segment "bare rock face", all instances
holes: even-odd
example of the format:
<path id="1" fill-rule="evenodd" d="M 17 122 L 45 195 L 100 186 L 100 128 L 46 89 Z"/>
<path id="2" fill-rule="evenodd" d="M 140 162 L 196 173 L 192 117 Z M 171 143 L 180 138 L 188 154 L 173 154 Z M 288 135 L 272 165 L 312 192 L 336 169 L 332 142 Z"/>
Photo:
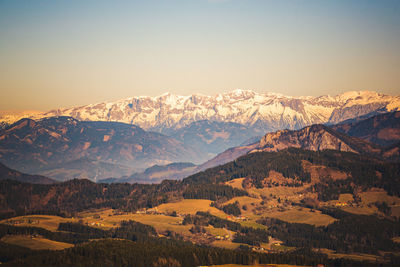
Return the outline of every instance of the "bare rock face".
<path id="1" fill-rule="evenodd" d="M 357 153 L 358 151 L 354 149 L 347 143 L 332 132 L 328 127 L 321 125 L 312 125 L 314 126 L 307 127 L 297 131 L 284 130 L 266 134 L 260 141 L 258 150 L 271 152 L 275 152 L 281 150 L 291 147 L 315 151 L 325 150 L 328 149 L 349 152 L 353 152 Z"/>

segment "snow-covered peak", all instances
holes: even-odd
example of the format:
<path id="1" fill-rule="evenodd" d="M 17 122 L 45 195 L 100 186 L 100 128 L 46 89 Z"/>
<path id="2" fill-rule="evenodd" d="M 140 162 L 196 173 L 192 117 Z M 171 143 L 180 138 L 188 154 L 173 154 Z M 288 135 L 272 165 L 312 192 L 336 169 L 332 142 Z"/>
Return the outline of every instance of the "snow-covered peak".
<path id="1" fill-rule="evenodd" d="M 378 99 L 385 95 L 380 94 L 376 92 L 370 91 L 351 91 L 340 94 L 338 94 L 335 98 L 339 101 L 345 102 L 351 100 L 361 100 L 359 99 L 367 100 L 372 98 L 374 99 Z"/>
<path id="2" fill-rule="evenodd" d="M 111 102 L 106 102 L 71 108 L 53 110 L 39 115 L 39 117 L 58 116 L 71 116 L 79 120 L 100 121 L 117 121 L 126 123 L 135 124 L 145 129 L 161 131 L 167 128 L 179 128 L 196 121 L 204 120 L 230 122 L 238 123 L 257 128 L 264 131 L 272 131 L 282 129 L 296 129 L 316 123 L 335 123 L 377 111 L 389 111 L 400 110 L 400 96 L 392 96 L 366 91 L 355 91 L 347 92 L 334 96 L 327 95 L 315 97 L 310 96 L 298 97 L 287 96 L 270 92 L 260 93 L 249 90 L 238 89 L 230 92 L 219 93 L 213 96 L 198 94 L 184 96 L 170 93 L 166 93 L 155 97 L 144 96 L 128 98 Z"/>

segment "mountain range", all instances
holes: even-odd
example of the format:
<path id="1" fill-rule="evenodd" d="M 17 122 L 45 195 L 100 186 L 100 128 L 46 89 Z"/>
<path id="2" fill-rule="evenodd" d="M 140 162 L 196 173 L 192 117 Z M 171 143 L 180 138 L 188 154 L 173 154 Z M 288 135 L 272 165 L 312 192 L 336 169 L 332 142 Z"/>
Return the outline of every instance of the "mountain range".
<path id="1" fill-rule="evenodd" d="M 13 168 L 30 173 L 36 173 L 62 181 L 77 178 L 87 178 L 95 181 L 100 180 L 104 182 L 159 182 L 165 179 L 181 179 L 189 175 L 233 160 L 245 154 L 261 151 L 274 152 L 292 147 L 315 151 L 319 151 L 327 149 L 358 153 L 379 158 L 398 159 L 400 152 L 399 146 L 400 112 L 392 112 L 378 115 L 368 118 L 330 126 L 317 124 L 305 127 L 299 130 L 282 130 L 268 133 L 253 143 L 229 148 L 208 161 L 209 154 L 205 148 L 207 143 L 217 151 L 233 144 L 219 138 L 213 140 L 212 133 L 229 132 L 229 130 L 243 131 L 239 139 L 247 138 L 248 128 L 232 123 L 223 123 L 204 121 L 196 122 L 179 130 L 180 134 L 173 137 L 169 137 L 160 133 L 148 132 L 136 126 L 113 122 L 84 122 L 68 117 L 55 117 L 38 120 L 23 119 L 1 131 L 0 132 L 0 161 Z M 188 163 L 178 163 L 190 160 L 201 164 L 196 166 Z"/>
<path id="2" fill-rule="evenodd" d="M 196 158 L 196 153 L 177 140 L 155 132 L 147 132 L 137 126 L 114 122 L 82 122 L 69 117 L 53 117 L 39 120 L 23 119 L 0 131 L 0 161 L 8 166 L 25 172 L 45 174 L 62 180 L 76 178 L 89 178 L 94 180 L 111 176 L 118 177 L 131 174 L 134 170 L 147 168 L 155 164 L 164 164 Z"/>
<path id="3" fill-rule="evenodd" d="M 36 173 L 60 180 L 66 180 L 74 178 L 88 178 L 94 180 L 123 177 L 127 181 L 133 182 L 149 180 L 154 182 L 169 178 L 182 178 L 186 175 L 228 162 L 247 153 L 257 151 L 277 151 L 290 147 L 312 150 L 332 149 L 359 153 L 395 159 L 399 156 L 399 112 L 387 112 L 399 110 L 400 104 L 400 97 L 362 91 L 345 93 L 336 96 L 306 97 L 290 97 L 271 93 L 263 94 L 242 90 L 237 90 L 212 97 L 202 95 L 182 96 L 167 94 L 157 97 L 139 97 L 87 106 L 31 114 L 30 118 L 25 118 L 11 124 L 19 116 L 30 116 L 21 111 L 14 117 L 5 113 L 0 114 L 3 128 L 0 132 L 0 161 L 13 168 L 30 173 Z M 147 175 L 145 170 L 155 165 L 167 165 L 157 174 Z M 171 169 L 171 163 L 190 162 L 201 165 L 190 167 L 178 164 Z"/>
<path id="4" fill-rule="evenodd" d="M 56 182 L 56 181 L 47 177 L 39 175 L 33 175 L 22 173 L 16 170 L 10 168 L 1 163 L 0 164 L 0 180 L 13 180 L 21 182 L 39 184 L 51 184 Z"/>
<path id="5" fill-rule="evenodd" d="M 168 93 L 155 97 L 143 96 L 124 99 L 112 102 L 106 102 L 70 108 L 61 108 L 45 112 L 31 114 L 33 119 L 56 116 L 69 116 L 82 121 L 113 121 L 136 125 L 146 130 L 157 131 L 170 135 L 172 131 L 188 125 L 193 122 L 204 120 L 222 122 L 231 122 L 240 124 L 265 132 L 287 129 L 299 129 L 312 124 L 336 124 L 342 121 L 370 114 L 374 115 L 378 113 L 394 111 L 400 109 L 400 96 L 391 96 L 369 91 L 353 91 L 333 96 L 328 95 L 315 97 L 307 96 L 295 97 L 272 93 L 259 93 L 248 90 L 233 90 L 235 91 L 210 96 L 198 94 L 183 96 Z M 29 113 L 22 113 L 14 115 L 0 114 L 0 121 L 9 124 L 29 115 Z"/>
<path id="6" fill-rule="evenodd" d="M 192 174 L 204 171 L 210 168 L 230 162 L 244 155 L 257 152 L 276 152 L 292 148 L 314 151 L 333 150 L 356 153 L 374 158 L 381 159 L 398 160 L 400 155 L 399 151 L 400 145 L 398 134 L 400 127 L 400 112 L 392 112 L 374 116 L 370 118 L 330 126 L 320 125 L 318 124 L 305 127 L 299 130 L 281 130 L 274 132 L 267 133 L 263 137 L 252 143 L 230 148 L 219 154 L 206 162 L 195 167 L 193 166 L 179 168 L 180 164 L 176 165 L 157 166 L 156 170 L 151 168 L 142 173 L 135 173 L 129 177 L 125 177 L 118 179 L 112 179 L 102 180 L 102 182 L 156 182 L 158 180 L 150 177 L 158 177 L 160 182 L 163 179 L 180 179 Z M 170 166 L 176 166 L 172 170 Z"/>

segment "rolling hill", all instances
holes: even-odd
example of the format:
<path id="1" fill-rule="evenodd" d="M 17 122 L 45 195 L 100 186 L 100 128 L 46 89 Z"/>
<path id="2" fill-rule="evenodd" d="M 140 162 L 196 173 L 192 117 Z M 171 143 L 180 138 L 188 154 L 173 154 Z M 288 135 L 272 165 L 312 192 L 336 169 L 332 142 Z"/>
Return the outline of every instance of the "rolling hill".
<path id="1" fill-rule="evenodd" d="M 368 118 L 351 122 L 344 122 L 331 127 L 339 132 L 344 133 L 351 136 L 357 137 L 375 144 L 383 146 L 388 146 L 393 145 L 400 142 L 400 113 L 399 111 L 393 112 L 382 114 Z"/>

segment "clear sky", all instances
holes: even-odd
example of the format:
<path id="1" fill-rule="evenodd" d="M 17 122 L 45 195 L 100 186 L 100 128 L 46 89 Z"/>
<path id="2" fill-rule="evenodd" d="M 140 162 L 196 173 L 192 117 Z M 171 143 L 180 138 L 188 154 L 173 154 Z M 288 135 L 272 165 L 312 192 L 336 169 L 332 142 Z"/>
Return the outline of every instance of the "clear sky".
<path id="1" fill-rule="evenodd" d="M 213 94 L 239 88 L 265 92 L 270 91 L 290 95 L 310 95 L 335 94 L 350 90 L 372 90 L 394 95 L 400 94 L 400 1 L 396 0 L 169 0 L 143 0 L 139 1 L 117 0 L 46 0 L 0 0 L 0 109 L 32 109 L 45 110 L 53 108 L 80 105 L 141 95 L 155 96 L 167 91 L 183 95 L 195 93 Z"/>

